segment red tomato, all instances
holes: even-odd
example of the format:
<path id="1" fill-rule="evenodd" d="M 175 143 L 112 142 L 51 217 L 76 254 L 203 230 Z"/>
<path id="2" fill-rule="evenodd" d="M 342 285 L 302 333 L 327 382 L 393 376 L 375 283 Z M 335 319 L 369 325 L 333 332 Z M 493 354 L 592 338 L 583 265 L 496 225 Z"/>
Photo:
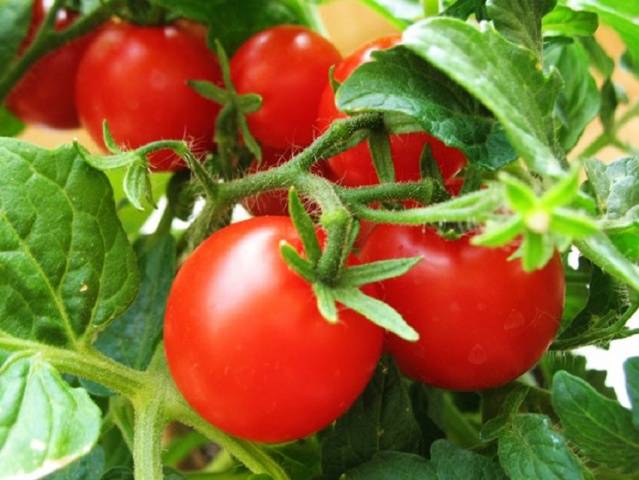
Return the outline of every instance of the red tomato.
<path id="1" fill-rule="evenodd" d="M 45 55 L 35 63 L 15 86 L 7 98 L 7 108 L 26 123 L 39 124 L 53 128 L 65 129 L 79 127 L 79 122 L 74 99 L 75 76 L 84 53 L 93 36 L 89 35 L 77 39 Z M 23 51 L 31 43 L 44 18 L 45 8 L 43 0 L 34 1 L 31 23 L 28 34 L 22 46 Z M 62 8 L 55 23 L 56 30 L 64 30 L 73 22 L 77 15 Z"/>
<path id="2" fill-rule="evenodd" d="M 260 110 L 248 116 L 248 121 L 251 132 L 262 144 L 279 149 L 307 146 L 313 141 L 314 125 L 321 94 L 328 81 L 328 72 L 330 67 L 341 59 L 340 54 L 330 42 L 318 34 L 303 27 L 295 26 L 276 26 L 254 35 L 239 48 L 231 60 L 231 69 L 232 79 L 238 92 L 243 93 L 259 93 L 264 101 Z"/>
<path id="3" fill-rule="evenodd" d="M 456 390 L 472 390 L 496 387 L 516 378 L 531 368 L 546 351 L 558 329 L 563 307 L 565 288 L 562 263 L 557 254 L 543 269 L 530 273 L 524 272 L 519 260 L 507 261 L 515 248 L 490 249 L 470 245 L 468 235 L 453 241 L 443 239 L 430 229 L 384 225 L 376 228 L 370 236 L 361 254 L 364 261 L 403 257 L 422 256 L 423 260 L 405 275 L 382 283 L 382 298 L 401 313 L 406 321 L 421 334 L 417 343 L 409 343 L 393 335 L 387 336 L 387 347 L 404 373 L 416 379 L 438 387 Z"/>
<path id="4" fill-rule="evenodd" d="M 419 160 L 426 143 L 430 145 L 432 153 L 441 170 L 443 178 L 447 182 L 455 176 L 462 169 L 466 162 L 464 155 L 458 150 L 447 146 L 438 139 L 423 132 L 397 135 L 391 135 L 390 142 L 397 181 L 414 181 L 421 178 Z M 370 185 L 378 183 L 377 177 L 367 144 L 363 142 L 357 146 L 330 159 L 329 164 L 336 178 L 348 186 Z M 365 45 L 338 64 L 334 70 L 334 79 L 343 83 L 358 66 L 371 60 L 373 52 L 393 47 L 399 43 L 400 39 L 398 35 L 381 38 Z M 322 95 L 320 103 L 317 124 L 322 131 L 326 130 L 334 120 L 348 116 L 336 108 L 334 94 L 331 86 L 327 85 Z"/>
<path id="5" fill-rule="evenodd" d="M 102 145 L 102 122 L 106 119 L 116 142 L 127 148 L 135 148 L 150 142 L 165 139 L 187 139 L 196 153 L 204 153 L 212 148 L 216 116 L 220 106 L 202 97 L 187 85 L 188 80 L 204 80 L 220 84 L 221 75 L 216 58 L 208 49 L 203 40 L 177 27 L 144 27 L 121 23 L 109 25 L 103 29 L 89 47 L 79 69 L 76 85 L 76 101 L 82 122 L 96 142 Z M 156 170 L 176 170 L 183 167 L 183 163 L 170 151 L 160 151 L 151 155 L 151 167 Z"/>
<path id="6" fill-rule="evenodd" d="M 288 217 L 258 217 L 234 224 L 215 233 L 195 250 L 179 271 L 170 293 L 165 320 L 164 341 L 169 366 L 176 384 L 188 402 L 208 421 L 231 434 L 256 441 L 281 442 L 304 437 L 326 426 L 347 410 L 366 386 L 380 357 L 383 340 L 383 331 L 352 310 L 341 309 L 339 324 L 331 325 L 320 316 L 310 285 L 290 270 L 280 256 L 279 245 L 283 239 L 301 250 L 299 236 Z"/>

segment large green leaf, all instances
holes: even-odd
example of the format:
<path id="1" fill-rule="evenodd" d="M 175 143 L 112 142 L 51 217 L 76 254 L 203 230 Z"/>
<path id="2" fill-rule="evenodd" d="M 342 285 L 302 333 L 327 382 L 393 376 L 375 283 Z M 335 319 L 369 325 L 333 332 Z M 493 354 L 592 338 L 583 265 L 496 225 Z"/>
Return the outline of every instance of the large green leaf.
<path id="1" fill-rule="evenodd" d="M 376 111 L 408 115 L 417 121 L 422 128 L 451 146 L 461 149 L 469 159 L 489 169 L 498 169 L 514 159 L 516 155 L 505 137 L 503 130 L 493 116 L 477 101 L 439 71 L 404 47 L 398 47 L 391 50 L 379 52 L 374 55 L 375 61 L 364 64 L 347 79 L 337 92 L 337 103 L 339 108 L 347 112 Z"/>
<path id="2" fill-rule="evenodd" d="M 541 23 L 542 17 L 555 6 L 556 0 L 488 0 L 486 4 L 488 14 L 493 21 L 496 27 L 506 38 L 527 48 L 532 51 L 541 59 L 542 45 Z"/>
<path id="3" fill-rule="evenodd" d="M 576 37 L 593 35 L 598 27 L 598 19 L 597 15 L 589 12 L 578 12 L 562 6 L 558 6 L 542 18 L 542 29 L 544 37 Z"/>
<path id="4" fill-rule="evenodd" d="M 500 463 L 511 480 L 584 480 L 583 468 L 575 456 L 571 452 L 562 436 L 553 429 L 549 418 L 543 415 L 531 414 L 521 414 L 514 417 L 507 430 L 500 436 L 498 446 Z"/>
<path id="5" fill-rule="evenodd" d="M 17 54 L 20 46 L 27 33 L 31 21 L 32 1 L 26 0 L 0 0 L 0 75 L 6 71 L 10 63 Z"/>
<path id="6" fill-rule="evenodd" d="M 6 362 L 0 371 L 0 478 L 6 479 L 29 478 L 40 478 L 67 465 L 89 452 L 96 442 L 100 431 L 100 411 L 84 389 L 72 389 L 51 366 L 37 357 L 27 357 L 16 355 Z"/>
<path id="7" fill-rule="evenodd" d="M 112 190 L 105 176 L 87 165 L 77 154 L 75 148 L 66 146 L 51 152 L 13 139 L 0 139 L 0 168 L 3 174 L 0 180 L 0 331 L 22 338 L 57 344 L 72 344 L 81 337 L 89 325 L 100 328 L 124 311 L 135 296 L 139 277 L 134 253 L 118 220 L 114 207 Z"/>
<path id="8" fill-rule="evenodd" d="M 629 55 L 635 63 L 639 60 L 639 22 L 636 21 L 639 16 L 639 2 L 631 0 L 561 0 L 561 3 L 577 11 L 585 11 L 596 13 L 602 21 L 610 25 L 621 37 L 628 48 Z"/>
<path id="9" fill-rule="evenodd" d="M 136 242 L 135 247 L 142 276 L 140 290 L 137 297 L 126 312 L 111 323 L 98 337 L 95 347 L 120 362 L 138 369 L 145 369 L 150 361 L 161 334 L 167 297 L 175 274 L 176 264 L 176 251 L 175 242 L 170 233 L 162 236 L 143 237 Z"/>
<path id="10" fill-rule="evenodd" d="M 441 70 L 471 93 L 493 112 L 505 129 L 515 150 L 537 171 L 558 175 L 561 169 L 555 154 L 553 111 L 560 82 L 557 75 L 545 76 L 533 53 L 506 40 L 487 24 L 483 23 L 481 31 L 471 25 L 452 18 L 435 18 L 419 22 L 406 30 L 403 37 L 405 44 L 416 53 Z"/>
<path id="11" fill-rule="evenodd" d="M 601 97 L 595 81 L 590 73 L 588 54 L 584 47 L 578 42 L 551 44 L 545 49 L 544 61 L 545 68 L 555 67 L 562 76 L 563 84 L 557 102 L 555 111 L 559 127 L 558 137 L 563 149 L 568 150 L 573 148 L 589 123 L 595 118 L 599 111 L 601 103 Z"/>
<path id="12" fill-rule="evenodd" d="M 561 421 L 566 437 L 593 461 L 625 473 L 639 472 L 639 431 L 634 427 L 631 412 L 623 407 L 617 402 L 603 396 L 597 392 L 586 382 L 565 372 L 558 372 L 553 379 L 552 398 L 553 406 Z"/>
<path id="13" fill-rule="evenodd" d="M 210 40 L 218 39 L 230 56 L 247 38 L 256 33 L 269 27 L 280 24 L 298 24 L 317 27 L 318 23 L 314 10 L 315 7 L 305 0 L 158 0 L 151 0 L 156 4 L 171 10 L 182 16 L 198 21 L 210 27 Z"/>
<path id="14" fill-rule="evenodd" d="M 414 452 L 418 451 L 421 434 L 420 429 L 413 415 L 408 390 L 394 364 L 389 359 L 385 359 L 379 364 L 375 375 L 363 394 L 345 415 L 338 419 L 336 423 L 326 431 L 322 439 L 322 462 L 323 472 L 326 480 L 337 480 L 341 474 L 358 465 L 370 460 L 379 451 L 395 451 Z"/>
<path id="15" fill-rule="evenodd" d="M 437 440 L 431 447 L 431 461 L 437 472 L 437 480 L 455 480 L 459 479 L 470 480 L 506 480 L 506 477 L 499 465 L 490 458 L 460 448 L 445 440 Z"/>

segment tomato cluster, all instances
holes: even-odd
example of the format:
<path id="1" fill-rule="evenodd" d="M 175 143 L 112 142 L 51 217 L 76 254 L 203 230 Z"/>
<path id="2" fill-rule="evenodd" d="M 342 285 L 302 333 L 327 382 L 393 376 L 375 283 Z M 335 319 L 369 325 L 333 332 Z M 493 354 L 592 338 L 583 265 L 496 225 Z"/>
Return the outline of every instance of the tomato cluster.
<path id="1" fill-rule="evenodd" d="M 174 282 L 166 312 L 164 339 L 169 367 L 178 387 L 192 406 L 210 422 L 231 433 L 254 441 L 277 442 L 303 437 L 325 427 L 346 411 L 366 386 L 385 347 L 407 375 L 432 385 L 455 390 L 473 390 L 500 386 L 525 372 L 540 358 L 558 329 L 564 298 L 563 268 L 558 256 L 537 273 L 525 273 L 518 260 L 509 261 L 516 246 L 495 250 L 472 246 L 470 234 L 449 241 L 426 227 L 376 226 L 362 245 L 359 262 L 418 256 L 423 258 L 408 274 L 366 288 L 397 310 L 421 337 L 412 343 L 386 333 L 356 312 L 340 306 L 338 324 L 330 324 L 320 315 L 311 285 L 288 268 L 278 250 L 283 240 L 302 252 L 300 237 L 288 217 L 285 192 L 271 192 L 245 200 L 246 207 L 258 217 L 222 228 L 202 243 L 184 263 Z M 94 35 L 76 41 L 42 59 L 12 93 L 7 105 L 26 121 L 67 128 L 80 121 L 98 143 L 102 144 L 102 122 L 107 120 L 116 143 L 132 148 L 160 139 L 189 139 L 196 152 L 210 152 L 219 106 L 203 98 L 188 86 L 188 80 L 205 80 L 221 85 L 221 69 L 198 30 L 181 26 L 146 27 L 110 21 Z M 329 75 L 332 66 L 335 81 L 342 82 L 375 51 L 397 45 L 399 37 L 386 37 L 366 45 L 345 59 L 327 39 L 303 27 L 278 26 L 256 34 L 242 45 L 230 60 L 231 78 L 239 93 L 259 93 L 263 102 L 261 108 L 247 117 L 250 130 L 263 147 L 264 161 L 250 170 L 272 168 L 308 145 L 335 120 L 347 115 L 337 109 Z M 428 145 L 451 194 L 458 192 L 465 155 L 423 131 L 389 137 L 397 181 L 419 180 L 421 151 Z M 364 143 L 331 158 L 319 173 L 352 188 L 378 182 L 368 146 Z M 174 170 L 184 167 L 171 152 L 157 152 L 150 158 L 152 170 Z M 36 1 L 32 32 L 42 20 L 42 4 Z M 58 28 L 67 28 L 74 15 L 59 20 Z M 43 83 L 48 83 L 47 95 L 38 94 Z"/>

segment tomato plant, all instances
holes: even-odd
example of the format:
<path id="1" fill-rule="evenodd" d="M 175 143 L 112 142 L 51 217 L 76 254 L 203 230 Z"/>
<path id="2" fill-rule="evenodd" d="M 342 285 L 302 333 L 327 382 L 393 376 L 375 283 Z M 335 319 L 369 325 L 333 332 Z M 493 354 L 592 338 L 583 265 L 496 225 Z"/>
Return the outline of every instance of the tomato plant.
<path id="1" fill-rule="evenodd" d="M 277 26 L 259 33 L 249 39 L 237 50 L 231 61 L 231 71 L 233 82 L 240 93 L 254 92 L 262 96 L 262 108 L 248 117 L 249 128 L 256 138 L 267 146 L 280 149 L 308 146 L 314 137 L 314 123 L 317 113 L 319 97 L 328 81 L 328 69 L 340 60 L 341 56 L 334 46 L 320 35 L 303 27 L 291 26 Z"/>
<path id="2" fill-rule="evenodd" d="M 433 157 L 438 163 L 444 181 L 453 185 L 455 175 L 459 173 L 466 162 L 462 153 L 456 149 L 448 147 L 437 138 L 422 132 L 390 135 L 390 148 L 395 170 L 395 176 L 398 181 L 416 180 L 420 178 L 420 158 L 425 146 L 429 146 Z M 365 142 L 354 147 L 331 158 L 328 163 L 334 175 L 342 183 L 349 186 L 369 185 L 379 182 L 369 149 Z M 377 51 L 390 48 L 398 44 L 401 39 L 397 34 L 375 40 L 361 47 L 338 64 L 333 71 L 333 79 L 338 82 L 344 82 L 357 67 L 372 60 L 372 54 Z M 338 110 L 335 103 L 335 98 L 332 85 L 327 85 L 322 94 L 317 120 L 320 130 L 324 130 L 330 126 L 335 119 L 347 116 Z"/>
<path id="3" fill-rule="evenodd" d="M 76 83 L 76 102 L 82 123 L 96 142 L 102 144 L 102 125 L 107 121 L 116 143 L 133 149 L 155 140 L 170 139 L 186 139 L 195 152 L 203 153 L 211 148 L 215 122 L 219 106 L 201 97 L 186 84 L 190 80 L 206 80 L 219 83 L 221 78 L 217 62 L 200 37 L 178 27 L 143 27 L 122 23 L 106 25 L 91 43 L 79 67 Z M 166 151 L 153 153 L 151 164 L 155 170 L 176 170 L 183 165 L 173 153 Z"/>
<path id="4" fill-rule="evenodd" d="M 0 386 L 0 479 L 151 480 L 165 479 L 304 480 L 444 479 L 547 480 L 631 479 L 639 476 L 639 357 L 624 359 L 624 379 L 593 368 L 592 346 L 616 362 L 620 345 L 636 352 L 636 313 L 639 309 L 638 145 L 636 141 L 639 11 L 634 1 L 365 0 L 397 29 L 396 35 L 372 41 L 342 60 L 334 44 L 361 34 L 359 18 L 344 31 L 322 20 L 345 5 L 305 0 L 58 0 L 54 1 L 6 0 L 0 3 Z M 73 138 L 53 150 L 33 144 L 34 127 L 16 139 L 25 122 L 51 125 L 73 96 L 85 130 L 104 148 L 101 153 Z M 52 81 L 46 62 L 90 39 L 80 64 L 71 63 Z M 40 93 L 22 98 L 45 103 L 45 117 L 31 117 L 15 108 L 15 98 L 29 82 Z M 238 222 L 238 205 L 244 205 L 257 217 Z M 613 44 L 598 30 L 603 24 L 620 35 Z"/>
<path id="5" fill-rule="evenodd" d="M 326 322 L 318 311 L 309 285 L 289 269 L 279 253 L 279 243 L 283 240 L 302 247 L 296 232 L 288 217 L 262 217 L 238 223 L 221 230 L 202 243 L 181 268 L 168 299 L 164 338 L 169 366 L 178 386 L 195 409 L 215 425 L 235 435 L 257 441 L 280 442 L 304 437 L 328 425 L 347 409 L 364 389 L 380 357 L 383 337 L 382 331 L 355 312 L 343 311 L 339 325 L 333 326 Z"/>
<path id="6" fill-rule="evenodd" d="M 91 40 L 91 35 L 76 39 L 65 46 L 42 57 L 14 87 L 7 99 L 7 107 L 25 122 L 62 129 L 79 127 L 79 120 L 75 105 L 74 83 L 79 64 L 86 49 Z M 30 44 L 45 15 L 45 0 L 38 0 L 33 3 L 31 23 L 23 48 Z M 56 30 L 63 30 L 72 24 L 77 15 L 70 10 L 62 9 L 58 13 L 55 23 Z"/>
<path id="7" fill-rule="evenodd" d="M 525 272 L 518 261 L 508 261 L 515 248 L 490 249 L 471 245 L 469 236 L 447 241 L 432 230 L 416 227 L 378 226 L 371 234 L 361 252 L 362 260 L 369 261 L 406 256 L 418 256 L 424 259 L 404 276 L 388 280 L 383 285 L 383 299 L 396 308 L 420 334 L 419 342 L 410 343 L 389 334 L 387 347 L 405 373 L 426 383 L 453 390 L 474 390 L 497 387 L 515 379 L 527 371 L 539 360 L 550 344 L 559 327 L 565 294 L 563 267 L 557 253 L 543 269 L 530 273 Z"/>

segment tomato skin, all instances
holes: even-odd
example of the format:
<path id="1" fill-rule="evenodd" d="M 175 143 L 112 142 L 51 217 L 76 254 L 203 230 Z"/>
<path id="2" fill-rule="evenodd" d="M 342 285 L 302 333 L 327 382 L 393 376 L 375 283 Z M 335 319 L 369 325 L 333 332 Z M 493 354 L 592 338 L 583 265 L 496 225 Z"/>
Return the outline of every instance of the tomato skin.
<path id="1" fill-rule="evenodd" d="M 80 123 L 75 104 L 75 78 L 81 59 L 94 35 L 90 34 L 74 40 L 40 58 L 27 72 L 13 88 L 7 98 L 7 106 L 9 110 L 26 123 L 37 124 L 58 129 L 69 129 L 78 127 Z M 32 18 L 28 33 L 22 47 L 23 52 L 32 41 L 45 16 L 44 0 L 36 0 L 33 5 Z M 63 30 L 73 23 L 77 15 L 63 8 L 59 13 L 55 26 L 56 30 Z"/>
<path id="2" fill-rule="evenodd" d="M 397 181 L 415 181 L 421 177 L 419 163 L 420 156 L 426 144 L 430 145 L 433 156 L 438 164 L 446 183 L 459 173 L 466 163 L 465 157 L 459 150 L 447 146 L 438 139 L 423 132 L 418 132 L 390 136 L 391 150 Z M 377 184 L 378 180 L 367 144 L 363 142 L 355 147 L 331 158 L 329 164 L 336 178 L 346 186 L 355 186 Z M 397 45 L 401 39 L 399 34 L 378 39 L 365 45 L 338 64 L 333 71 L 335 80 L 341 83 L 345 81 L 355 69 L 362 64 L 372 60 L 372 52 L 390 48 Z M 317 121 L 320 130 L 325 131 L 335 119 L 348 117 L 344 113 L 339 111 L 335 104 L 335 97 L 331 86 L 327 85 L 321 97 Z"/>
<path id="3" fill-rule="evenodd" d="M 208 49 L 202 39 L 177 27 L 144 27 L 122 23 L 105 26 L 92 43 L 79 68 L 76 84 L 76 101 L 82 123 L 96 142 L 104 147 L 102 136 L 102 122 L 106 119 L 116 142 L 127 148 L 136 148 L 150 142 L 165 139 L 187 139 L 197 155 L 212 149 L 216 115 L 220 109 L 219 105 L 202 97 L 187 85 L 187 80 L 205 80 L 220 85 L 221 75 L 216 58 Z M 155 170 L 179 170 L 185 165 L 170 151 L 159 151 L 150 156 L 151 167 Z"/>
<path id="4" fill-rule="evenodd" d="M 178 273 L 169 297 L 165 320 L 164 341 L 170 371 L 180 391 L 197 412 L 213 424 L 236 436 L 263 442 L 281 442 L 303 437 L 323 428 L 345 412 L 366 386 L 381 355 L 383 331 L 355 312 L 343 308 L 340 312 L 340 323 L 331 326 L 320 315 L 310 286 L 286 266 L 279 253 L 279 242 L 284 239 L 300 249 L 300 241 L 289 217 L 258 217 L 231 225 L 215 233 L 199 246 Z"/>
<path id="5" fill-rule="evenodd" d="M 524 273 L 519 260 L 507 261 L 515 248 L 490 249 L 470 245 L 470 235 L 453 241 L 443 239 L 432 230 L 415 227 L 380 225 L 373 231 L 361 253 L 363 261 L 402 257 L 422 256 L 423 260 L 405 275 L 382 283 L 381 297 L 400 312 L 406 321 L 418 331 L 421 340 L 411 344 L 389 333 L 386 345 L 404 373 L 425 383 L 452 390 L 473 390 L 497 387 L 516 378 L 531 368 L 546 351 L 557 331 L 563 308 L 565 288 L 563 268 L 558 254 L 543 268 L 533 273 Z"/>
<path id="6" fill-rule="evenodd" d="M 308 146 L 312 141 L 314 134 L 314 126 L 319 101 L 325 86 L 328 82 L 328 72 L 330 67 L 341 59 L 339 52 L 330 42 L 320 35 L 304 27 L 288 25 L 281 25 L 263 31 L 248 39 L 236 52 L 231 60 L 231 74 L 234 85 L 239 93 L 259 93 L 264 101 L 260 110 L 248 116 L 247 120 L 252 133 L 262 144 L 279 149 Z"/>

